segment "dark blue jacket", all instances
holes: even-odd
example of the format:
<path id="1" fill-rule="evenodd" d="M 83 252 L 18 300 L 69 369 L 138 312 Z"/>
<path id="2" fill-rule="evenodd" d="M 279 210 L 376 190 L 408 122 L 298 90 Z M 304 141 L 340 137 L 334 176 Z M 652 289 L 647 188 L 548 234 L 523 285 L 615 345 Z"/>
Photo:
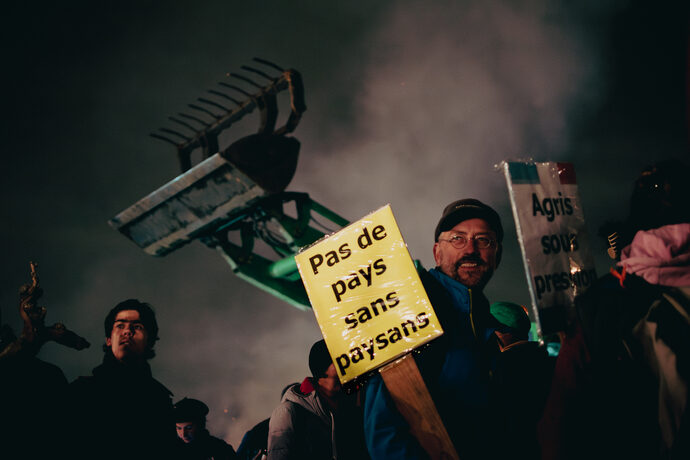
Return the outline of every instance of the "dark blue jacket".
<path id="1" fill-rule="evenodd" d="M 507 331 L 507 327 L 499 323 L 490 315 L 488 301 L 481 292 L 471 290 L 433 268 L 430 272 L 421 271 L 420 276 L 435 311 L 444 330 L 443 335 L 415 357 L 417 364 L 449 434 L 461 458 L 484 457 L 490 441 L 489 376 L 492 365 L 491 358 L 487 353 L 487 344 L 495 330 Z M 366 442 L 372 459 L 399 459 L 426 458 L 426 454 L 413 436 L 409 434 L 409 427 L 397 410 L 379 375 L 367 382 L 364 419 Z"/>

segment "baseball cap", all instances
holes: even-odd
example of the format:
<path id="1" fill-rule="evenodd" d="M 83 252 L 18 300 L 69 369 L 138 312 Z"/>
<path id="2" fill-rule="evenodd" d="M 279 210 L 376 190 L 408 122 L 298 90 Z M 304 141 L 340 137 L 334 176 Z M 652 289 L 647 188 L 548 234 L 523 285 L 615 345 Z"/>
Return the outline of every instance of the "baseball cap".
<path id="1" fill-rule="evenodd" d="M 439 234 L 449 230 L 462 221 L 474 218 L 480 218 L 486 221 L 495 232 L 499 243 L 503 240 L 503 230 L 499 216 L 494 209 L 476 199 L 469 198 L 455 201 L 446 206 L 438 223 L 435 230 L 435 241 L 438 241 Z"/>

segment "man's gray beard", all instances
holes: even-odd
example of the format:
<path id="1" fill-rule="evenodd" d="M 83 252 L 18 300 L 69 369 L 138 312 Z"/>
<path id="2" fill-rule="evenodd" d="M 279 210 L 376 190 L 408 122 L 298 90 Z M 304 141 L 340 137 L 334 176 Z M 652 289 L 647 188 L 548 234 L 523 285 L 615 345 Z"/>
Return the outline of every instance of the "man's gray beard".
<path id="1" fill-rule="evenodd" d="M 461 264 L 466 261 L 459 261 L 455 264 L 453 273 L 449 275 L 452 278 L 466 287 L 472 289 L 477 289 L 482 290 L 486 285 L 492 276 L 494 271 L 489 270 L 474 274 L 468 274 L 464 271 L 465 279 L 462 279 L 459 272 Z M 482 268 L 487 266 L 482 262 L 478 262 Z"/>

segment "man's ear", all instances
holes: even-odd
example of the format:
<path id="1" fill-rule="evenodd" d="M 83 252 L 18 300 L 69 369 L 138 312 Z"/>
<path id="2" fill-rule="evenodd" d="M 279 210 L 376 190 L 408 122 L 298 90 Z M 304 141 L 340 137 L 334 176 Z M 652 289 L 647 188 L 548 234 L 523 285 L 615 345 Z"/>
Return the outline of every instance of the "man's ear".
<path id="1" fill-rule="evenodd" d="M 439 243 L 437 242 L 435 242 L 433 248 L 433 253 L 436 265 L 437 266 L 439 266 L 440 260 L 440 256 Z"/>
<path id="2" fill-rule="evenodd" d="M 107 347 L 111 347 L 111 344 L 112 342 L 110 337 L 107 337 L 106 340 L 106 345 Z"/>
<path id="3" fill-rule="evenodd" d="M 501 260 L 502 254 L 502 246 L 500 243 L 497 248 L 496 257 L 496 269 L 499 265 Z"/>

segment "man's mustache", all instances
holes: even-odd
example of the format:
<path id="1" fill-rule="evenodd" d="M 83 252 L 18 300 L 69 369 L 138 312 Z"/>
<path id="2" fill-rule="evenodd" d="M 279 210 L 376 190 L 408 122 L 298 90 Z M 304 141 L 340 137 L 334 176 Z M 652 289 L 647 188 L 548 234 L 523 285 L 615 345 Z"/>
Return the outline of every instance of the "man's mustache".
<path id="1" fill-rule="evenodd" d="M 484 261 L 479 257 L 473 256 L 465 256 L 456 262 L 455 265 L 456 270 L 460 268 L 463 263 L 473 263 L 477 264 L 477 266 L 485 265 Z"/>

